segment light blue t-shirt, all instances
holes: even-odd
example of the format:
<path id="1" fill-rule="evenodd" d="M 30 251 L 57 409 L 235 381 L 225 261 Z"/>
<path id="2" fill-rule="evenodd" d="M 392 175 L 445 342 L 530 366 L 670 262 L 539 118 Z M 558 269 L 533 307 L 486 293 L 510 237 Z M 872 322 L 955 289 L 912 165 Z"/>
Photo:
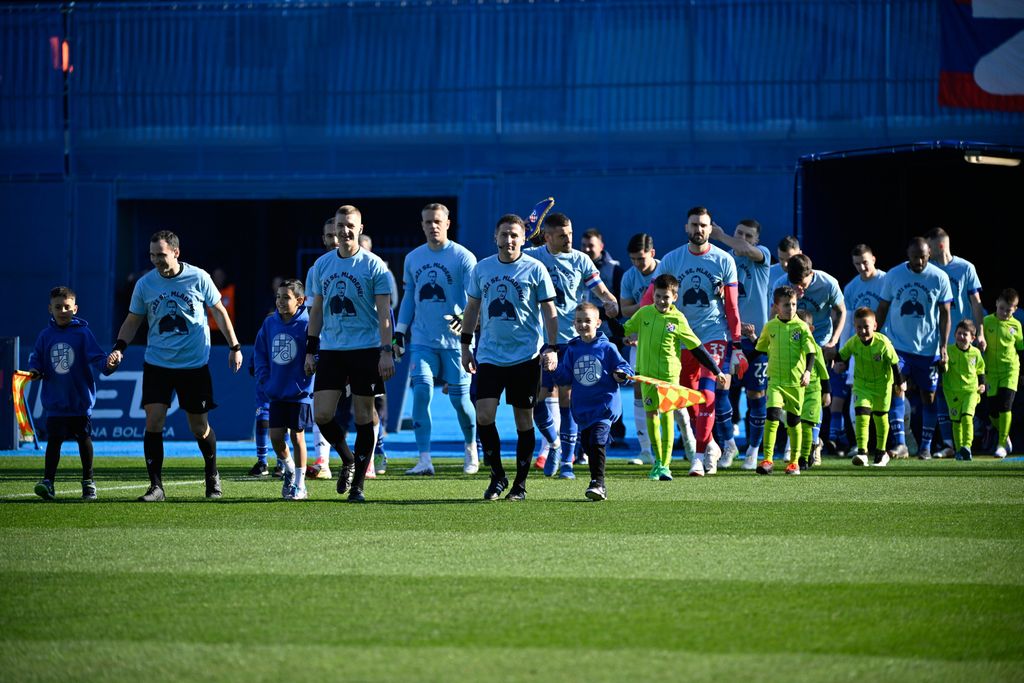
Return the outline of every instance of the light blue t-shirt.
<path id="1" fill-rule="evenodd" d="M 816 343 L 821 345 L 829 340 L 833 332 L 833 322 L 831 316 L 832 308 L 843 302 L 843 294 L 836 279 L 823 271 L 813 269 L 811 282 L 799 299 L 797 306 L 798 310 L 806 310 L 811 313 L 814 327 L 813 335 Z M 788 272 L 775 287 L 786 285 L 792 286 L 788 279 Z"/>
<path id="2" fill-rule="evenodd" d="M 694 332 L 703 343 L 715 340 L 729 340 L 732 336 L 728 333 L 724 302 L 724 287 L 737 287 L 737 275 L 735 262 L 729 254 L 717 246 L 711 245 L 709 250 L 702 254 L 692 254 L 687 243 L 665 255 L 652 276 L 652 280 L 663 273 L 671 274 L 681 282 L 676 306 L 685 316 Z"/>
<path id="3" fill-rule="evenodd" d="M 741 322 L 754 324 L 755 332 L 759 335 L 768 318 L 770 294 L 767 290 L 769 285 L 769 276 L 771 268 L 771 255 L 768 249 L 761 245 L 757 245 L 757 249 L 762 253 L 763 261 L 759 263 L 745 256 L 739 256 L 732 252 L 737 269 L 738 287 L 738 303 Z"/>
<path id="4" fill-rule="evenodd" d="M 620 297 L 623 299 L 629 299 L 638 305 L 653 279 L 653 273 L 655 272 L 660 261 L 655 259 L 655 270 L 652 274 L 646 275 L 642 274 L 640 270 L 633 266 L 624 274 L 620 284 Z"/>
<path id="5" fill-rule="evenodd" d="M 891 303 L 887 317 L 887 334 L 897 351 L 935 358 L 939 353 L 941 343 L 939 327 L 939 304 L 952 302 L 952 293 L 948 276 L 929 262 L 921 273 L 914 273 L 906 261 L 886 274 L 880 299 Z"/>
<path id="6" fill-rule="evenodd" d="M 481 260 L 470 274 L 466 289 L 468 296 L 481 301 L 481 332 L 476 354 L 477 362 L 503 366 L 515 365 L 537 356 L 543 344 L 545 333 L 540 307 L 541 302 L 555 299 L 556 293 L 547 269 L 537 260 L 525 254 L 512 263 L 501 263 L 497 254 Z"/>
<path id="7" fill-rule="evenodd" d="M 561 344 L 566 343 L 576 335 L 573 324 L 576 306 L 587 300 L 587 292 L 602 282 L 597 268 L 589 256 L 582 252 L 574 249 L 567 253 L 552 254 L 545 245 L 526 249 L 522 253 L 541 262 L 547 270 L 555 290 L 555 306 L 558 318 L 559 337 L 557 341 Z"/>
<path id="8" fill-rule="evenodd" d="M 415 346 L 439 349 L 458 349 L 460 344 L 459 336 L 450 330 L 444 316 L 463 311 L 467 301 L 465 289 L 468 278 L 477 262 L 476 258 L 469 250 L 449 240 L 443 247 L 435 251 L 427 244 L 421 245 L 408 254 L 405 259 L 403 276 L 404 293 L 398 317 L 398 325 L 410 327 L 410 348 Z"/>
<path id="9" fill-rule="evenodd" d="M 788 280 L 786 280 L 787 274 L 782 268 L 781 263 L 775 262 L 770 266 L 768 280 L 770 284 L 768 289 L 767 296 L 768 305 L 770 309 L 774 303 L 773 297 L 774 291 L 777 287 L 777 283 L 783 279 L 784 284 L 788 284 Z"/>
<path id="10" fill-rule="evenodd" d="M 355 350 L 379 347 L 381 343 L 375 295 L 390 295 L 391 287 L 387 275 L 387 267 L 379 257 L 361 248 L 355 254 L 346 258 L 341 257 L 336 249 L 321 256 L 310 269 L 308 296 L 323 296 L 323 323 L 320 334 L 320 350 Z"/>
<path id="11" fill-rule="evenodd" d="M 957 256 L 953 256 L 949 264 L 944 265 L 936 261 L 928 262 L 946 273 L 950 281 L 950 285 L 953 298 L 950 312 L 951 322 L 950 337 L 947 343 L 955 343 L 955 330 L 960 321 L 964 319 L 973 319 L 973 315 L 970 298 L 972 294 L 981 292 L 982 287 L 975 267 L 971 262 Z"/>
<path id="12" fill-rule="evenodd" d="M 853 335 L 854 314 L 858 307 L 867 307 L 877 312 L 886 271 L 876 268 L 876 275 L 867 281 L 863 280 L 859 275 L 852 279 L 843 289 L 843 297 L 847 311 L 847 315 L 841 342 L 842 344 Z"/>
<path id="13" fill-rule="evenodd" d="M 146 316 L 149 327 L 145 357 L 147 363 L 165 368 L 190 369 L 202 367 L 208 363 L 210 350 L 210 333 L 207 320 L 206 307 L 212 307 L 222 299 L 208 272 L 180 261 L 182 268 L 178 275 L 168 278 L 163 277 L 155 269 L 147 273 L 136 282 L 129 309 L 131 313 Z"/>

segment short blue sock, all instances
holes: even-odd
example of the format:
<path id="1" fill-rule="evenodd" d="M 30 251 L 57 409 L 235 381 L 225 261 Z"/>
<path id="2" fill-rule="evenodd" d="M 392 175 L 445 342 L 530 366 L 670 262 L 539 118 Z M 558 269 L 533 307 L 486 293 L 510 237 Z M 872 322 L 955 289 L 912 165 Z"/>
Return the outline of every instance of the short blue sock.
<path id="1" fill-rule="evenodd" d="M 413 426 L 416 444 L 419 453 L 426 453 L 430 451 L 431 445 L 432 420 L 430 406 L 433 393 L 433 386 L 423 381 L 416 381 L 412 387 L 413 397 Z"/>
<path id="2" fill-rule="evenodd" d="M 760 448 L 762 444 L 766 417 L 767 405 L 767 397 L 763 395 L 759 397 L 752 399 L 748 397 L 748 447 Z"/>
<path id="3" fill-rule="evenodd" d="M 578 428 L 577 424 L 573 418 L 569 407 L 560 407 L 561 427 L 560 433 L 561 445 L 561 449 L 560 453 L 563 466 L 574 461 L 578 432 Z"/>
<path id="4" fill-rule="evenodd" d="M 720 446 L 734 437 L 733 419 L 733 407 L 728 390 L 716 390 L 714 435 Z"/>
<path id="5" fill-rule="evenodd" d="M 555 424 L 552 412 L 552 404 L 557 405 L 557 398 L 553 402 L 550 397 L 541 400 L 536 403 L 533 413 L 535 423 L 543 438 L 549 443 L 553 443 L 557 440 L 558 436 L 555 430 Z M 565 423 L 563 419 L 563 429 Z"/>
<path id="6" fill-rule="evenodd" d="M 937 407 L 936 403 L 926 404 L 922 401 L 921 411 L 922 421 L 922 437 L 919 451 L 931 451 L 933 437 L 937 416 Z"/>
<path id="7" fill-rule="evenodd" d="M 941 383 L 938 387 L 935 404 L 937 409 L 938 427 L 943 442 L 951 448 L 954 444 L 952 429 L 952 423 L 950 419 L 948 407 Z"/>
<path id="8" fill-rule="evenodd" d="M 268 456 L 270 444 L 269 435 L 269 414 L 265 416 L 258 414 L 255 424 L 255 438 L 257 459 L 259 463 L 266 464 Z"/>
<path id="9" fill-rule="evenodd" d="M 906 445 L 905 428 L 905 398 L 901 396 L 893 396 L 889 413 L 890 431 L 891 435 L 897 445 Z"/>
<path id="10" fill-rule="evenodd" d="M 457 417 L 464 439 L 464 443 L 469 444 L 473 443 L 476 438 L 476 415 L 475 408 L 470 398 L 469 385 L 448 385 L 448 394 L 450 401 L 456 412 Z"/>

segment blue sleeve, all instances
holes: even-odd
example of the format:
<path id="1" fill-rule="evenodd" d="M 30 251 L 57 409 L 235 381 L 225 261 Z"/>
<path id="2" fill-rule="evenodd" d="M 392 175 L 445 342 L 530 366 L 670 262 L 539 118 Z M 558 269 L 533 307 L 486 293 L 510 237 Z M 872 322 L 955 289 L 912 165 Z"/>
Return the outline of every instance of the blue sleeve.
<path id="1" fill-rule="evenodd" d="M 982 286 L 975 267 L 973 264 L 969 264 L 968 270 L 965 276 L 965 289 L 969 294 L 973 294 L 982 290 Z"/>
<path id="2" fill-rule="evenodd" d="M 830 287 L 830 291 L 829 295 L 830 299 L 830 307 L 834 307 L 844 302 L 843 294 L 836 280 L 830 278 L 829 281 Z"/>
<path id="3" fill-rule="evenodd" d="M 210 275 L 205 271 L 201 271 L 199 290 L 206 306 L 210 307 L 214 306 L 221 301 L 221 294 L 214 284 Z"/>
<path id="4" fill-rule="evenodd" d="M 253 349 L 253 361 L 257 386 L 263 386 L 269 378 L 269 361 L 266 347 L 267 343 L 266 324 L 260 327 Z"/>
<path id="5" fill-rule="evenodd" d="M 573 362 L 572 357 L 572 350 L 567 347 L 554 372 L 555 381 L 558 386 L 572 385 L 573 376 L 572 369 Z"/>
<path id="6" fill-rule="evenodd" d="M 552 280 L 546 268 L 542 265 L 538 263 L 538 270 L 541 276 L 537 286 L 537 301 L 542 302 L 555 299 L 556 295 Z"/>
<path id="7" fill-rule="evenodd" d="M 40 333 L 37 337 L 34 347 L 28 358 L 28 366 L 30 370 L 35 370 L 45 377 L 47 373 L 43 360 L 46 356 L 44 346 L 44 333 Z"/>
<path id="8" fill-rule="evenodd" d="M 614 345 L 610 345 L 608 353 L 605 354 L 604 360 L 606 368 L 610 375 L 614 371 L 620 370 L 624 372 L 628 375 L 634 375 L 635 373 L 633 369 L 628 362 L 624 360 L 619 351 Z M 631 384 L 633 380 L 628 380 L 623 384 Z"/>
<path id="9" fill-rule="evenodd" d="M 949 277 L 943 273 L 943 277 L 941 278 L 940 291 L 938 299 L 939 303 L 950 303 L 953 299 L 952 290 Z"/>
<path id="10" fill-rule="evenodd" d="M 477 273 L 480 264 L 478 263 L 472 270 L 468 276 L 465 288 L 467 296 L 478 300 L 482 299 L 481 289 L 478 280 Z"/>
<path id="11" fill-rule="evenodd" d="M 372 285 L 372 293 L 374 297 L 383 294 L 391 296 L 392 294 L 391 283 L 388 277 L 388 271 L 382 262 L 375 262 L 371 271 Z"/>
<path id="12" fill-rule="evenodd" d="M 883 280 L 883 284 L 881 292 L 879 296 L 880 300 L 891 303 L 893 299 L 893 285 L 896 278 L 895 278 L 891 272 Z"/>
<path id="13" fill-rule="evenodd" d="M 408 328 L 411 324 L 414 318 L 414 285 L 410 265 L 410 261 L 406 257 L 403 272 L 403 295 L 399 309 L 398 320 L 399 324 L 404 325 Z"/>
<path id="14" fill-rule="evenodd" d="M 97 371 L 108 375 L 114 371 L 107 372 L 106 365 L 108 354 L 103 351 L 91 330 L 87 328 L 84 331 L 84 351 L 89 364 Z"/>

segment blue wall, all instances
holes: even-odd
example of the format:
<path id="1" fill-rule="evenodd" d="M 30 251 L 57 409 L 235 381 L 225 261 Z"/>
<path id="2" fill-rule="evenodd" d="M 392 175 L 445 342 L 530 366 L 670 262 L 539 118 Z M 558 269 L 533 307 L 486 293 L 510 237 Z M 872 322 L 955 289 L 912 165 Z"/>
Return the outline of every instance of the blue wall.
<path id="1" fill-rule="evenodd" d="M 0 5 L 0 201 L 6 225 L 0 236 L 0 272 L 22 290 L 23 312 L 8 319 L 3 331 L 30 340 L 45 321 L 45 290 L 66 281 L 80 291 L 82 310 L 104 342 L 124 312 L 113 305 L 117 273 L 118 202 L 127 199 L 235 199 L 457 196 L 461 240 L 480 254 L 489 253 L 492 222 L 503 211 L 524 212 L 543 196 L 553 195 L 578 228 L 598 226 L 620 259 L 629 235 L 644 229 L 664 251 L 678 243 L 686 207 L 705 203 L 726 228 L 750 215 L 761 219 L 769 245 L 793 229 L 793 170 L 800 154 L 941 139 L 981 139 L 1008 144 L 1024 144 L 1024 116 L 946 108 L 937 105 L 939 43 L 938 6 L 933 0 L 623 1 L 359 2 L 101 3 Z M 52 61 L 51 40 L 68 42 L 71 71 Z M 239 226 L 225 226 L 220 238 L 229 239 Z"/>

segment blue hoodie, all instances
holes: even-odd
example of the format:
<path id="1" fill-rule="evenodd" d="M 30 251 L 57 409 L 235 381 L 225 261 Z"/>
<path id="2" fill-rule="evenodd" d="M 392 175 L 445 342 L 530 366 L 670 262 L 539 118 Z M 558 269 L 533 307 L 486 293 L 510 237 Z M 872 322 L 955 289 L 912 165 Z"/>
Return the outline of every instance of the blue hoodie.
<path id="1" fill-rule="evenodd" d="M 621 415 L 621 401 L 619 395 L 619 385 L 610 374 L 617 369 L 631 375 L 635 373 L 604 333 L 598 332 L 594 340 L 588 344 L 577 337 L 570 340 L 555 372 L 555 382 L 561 386 L 572 384 L 571 411 L 581 430 L 602 421 L 610 423 Z"/>
<path id="2" fill-rule="evenodd" d="M 255 374 L 258 390 L 263 392 L 270 401 L 299 402 L 310 402 L 314 378 L 305 376 L 304 365 L 306 350 L 306 339 L 309 319 L 307 310 L 303 306 L 287 324 L 277 311 L 266 318 L 257 336 L 254 348 Z"/>
<path id="3" fill-rule="evenodd" d="M 29 368 L 42 374 L 43 382 L 41 391 L 42 403 L 48 417 L 90 416 L 96 399 L 96 382 L 94 369 L 105 373 L 107 353 L 102 350 L 85 320 L 74 316 L 66 327 L 60 327 L 51 316 L 49 325 L 38 336 L 34 347 L 29 357 Z"/>

